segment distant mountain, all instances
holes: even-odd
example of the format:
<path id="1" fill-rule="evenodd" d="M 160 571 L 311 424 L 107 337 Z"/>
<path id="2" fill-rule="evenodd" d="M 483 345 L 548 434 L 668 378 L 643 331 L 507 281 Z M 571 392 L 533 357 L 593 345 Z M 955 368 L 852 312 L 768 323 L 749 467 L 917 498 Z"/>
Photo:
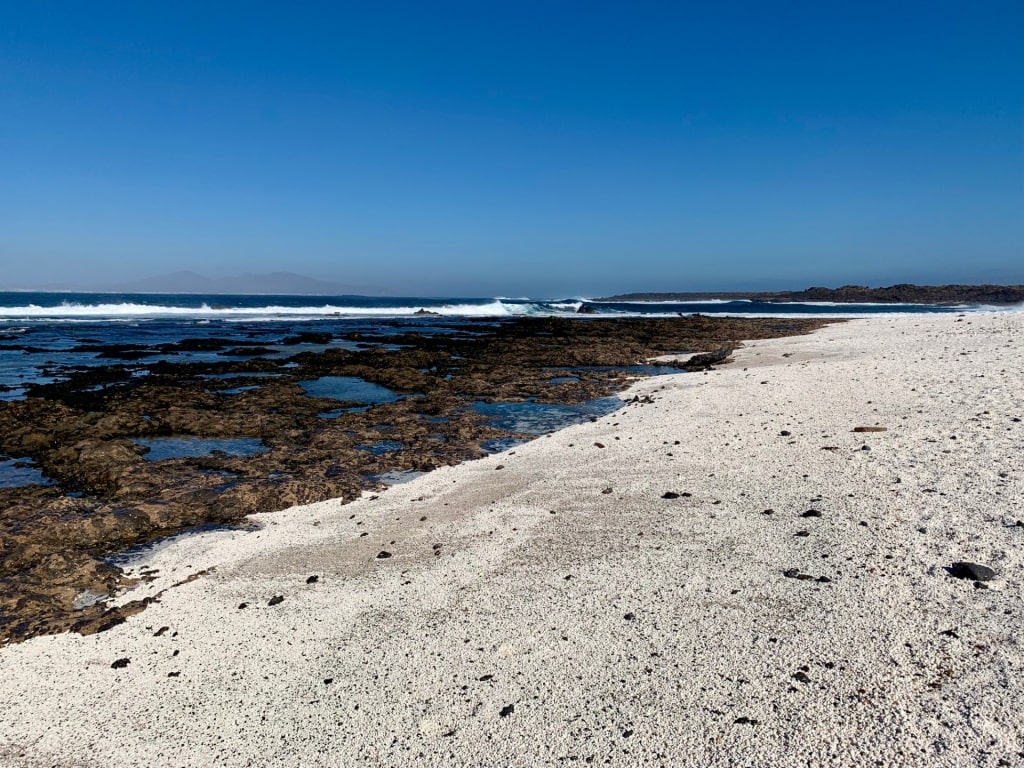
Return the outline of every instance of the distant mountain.
<path id="1" fill-rule="evenodd" d="M 316 279 L 289 272 L 275 272 L 267 274 L 257 274 L 247 273 L 237 276 L 213 279 L 190 271 L 180 271 L 169 274 L 111 285 L 102 289 L 128 293 L 274 294 L 319 295 L 338 295 L 376 293 L 375 289 Z"/>

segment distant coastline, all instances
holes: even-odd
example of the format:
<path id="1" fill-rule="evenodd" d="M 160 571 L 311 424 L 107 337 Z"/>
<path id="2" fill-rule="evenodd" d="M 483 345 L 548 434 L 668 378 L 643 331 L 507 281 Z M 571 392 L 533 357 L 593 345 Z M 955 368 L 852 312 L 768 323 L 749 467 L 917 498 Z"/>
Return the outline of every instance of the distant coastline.
<path id="1" fill-rule="evenodd" d="M 1024 303 L 1024 285 L 963 285 L 921 286 L 913 284 L 899 284 L 887 287 L 872 288 L 864 286 L 849 285 L 838 288 L 812 287 L 799 291 L 757 292 L 637 292 L 592 299 L 597 302 L 662 301 L 675 302 L 705 300 L 753 300 L 767 302 L 819 302 L 952 305 L 959 304 L 986 304 L 999 305 Z"/>

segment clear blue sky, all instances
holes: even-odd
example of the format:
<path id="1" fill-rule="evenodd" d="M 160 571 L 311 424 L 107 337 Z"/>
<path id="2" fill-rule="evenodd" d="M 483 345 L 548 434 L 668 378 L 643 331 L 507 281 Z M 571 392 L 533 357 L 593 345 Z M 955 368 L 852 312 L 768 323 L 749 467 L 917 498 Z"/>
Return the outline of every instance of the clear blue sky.
<path id="1" fill-rule="evenodd" d="M 582 295 L 632 290 L 770 289 L 851 283 L 1024 282 L 1024 2 L 569 2 L 95 3 L 0 0 L 0 286 L 137 278 L 185 268 L 213 276 L 280 270 L 417 295 Z"/>

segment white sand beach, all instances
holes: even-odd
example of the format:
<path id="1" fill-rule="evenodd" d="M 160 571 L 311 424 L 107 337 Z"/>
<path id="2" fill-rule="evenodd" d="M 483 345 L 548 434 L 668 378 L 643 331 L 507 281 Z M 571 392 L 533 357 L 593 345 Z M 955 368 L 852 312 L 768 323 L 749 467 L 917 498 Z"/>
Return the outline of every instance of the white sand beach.
<path id="1" fill-rule="evenodd" d="M 121 601 L 163 592 L 157 604 L 98 636 L 48 636 L 0 649 L 0 765 L 14 768 L 156 766 L 527 766 L 556 765 L 745 766 L 1024 766 L 1024 373 L 1024 313 L 882 317 L 839 323 L 808 336 L 748 343 L 721 371 L 640 380 L 622 397 L 635 401 L 613 415 L 536 440 L 513 451 L 436 472 L 346 505 L 330 501 L 257 517 L 261 531 L 200 534 L 156 550 L 135 568 L 159 571 Z M 997 576 L 978 585 L 946 570 L 960 560 L 989 566 Z"/>

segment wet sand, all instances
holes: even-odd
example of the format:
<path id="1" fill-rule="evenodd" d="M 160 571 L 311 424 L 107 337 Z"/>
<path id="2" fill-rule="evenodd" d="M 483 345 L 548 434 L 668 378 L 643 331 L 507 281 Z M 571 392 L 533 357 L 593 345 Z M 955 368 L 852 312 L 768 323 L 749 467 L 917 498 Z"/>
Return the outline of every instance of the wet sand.
<path id="1" fill-rule="evenodd" d="M 631 402 L 620 412 L 481 460 L 446 468 L 347 504 L 329 501 L 256 517 L 260 532 L 210 532 L 155 551 L 134 566 L 152 579 L 119 599 L 158 598 L 146 611 L 101 634 L 38 637 L 0 650 L 0 766 L 564 765 L 1016 765 L 1024 763 L 1024 657 L 1020 643 L 1024 546 L 1024 314 L 880 318 L 833 325 L 806 336 L 750 342 L 721 370 L 641 380 L 622 396 Z M 956 578 L 963 560 L 995 569 L 993 579 Z"/>

